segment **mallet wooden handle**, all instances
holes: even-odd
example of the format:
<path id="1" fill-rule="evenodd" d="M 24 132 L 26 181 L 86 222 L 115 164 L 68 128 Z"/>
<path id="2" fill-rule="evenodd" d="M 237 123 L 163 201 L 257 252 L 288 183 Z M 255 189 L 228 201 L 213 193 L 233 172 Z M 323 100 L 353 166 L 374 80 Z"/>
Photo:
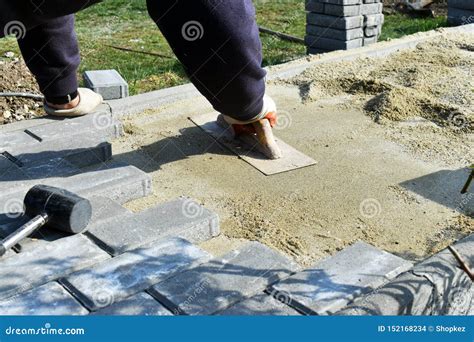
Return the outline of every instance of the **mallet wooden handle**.
<path id="1" fill-rule="evenodd" d="M 45 214 L 43 215 L 39 215 L 35 217 L 6 238 L 0 243 L 0 257 L 4 255 L 10 249 L 22 240 L 27 237 L 46 224 L 48 220 L 48 216 Z"/>

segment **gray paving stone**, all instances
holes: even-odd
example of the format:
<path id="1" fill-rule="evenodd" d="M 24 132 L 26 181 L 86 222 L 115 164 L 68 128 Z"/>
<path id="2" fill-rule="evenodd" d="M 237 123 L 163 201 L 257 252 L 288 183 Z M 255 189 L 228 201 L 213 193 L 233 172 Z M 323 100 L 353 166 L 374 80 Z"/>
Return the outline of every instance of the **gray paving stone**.
<path id="1" fill-rule="evenodd" d="M 95 312 L 90 315 L 111 316 L 172 316 L 171 312 L 168 310 L 151 296 L 145 292 L 141 292 L 120 302 L 114 304 L 108 307 L 101 309 Z"/>
<path id="2" fill-rule="evenodd" d="M 330 52 L 332 51 L 322 49 L 312 48 L 311 47 L 307 49 L 307 53 L 310 54 L 321 54 Z"/>
<path id="3" fill-rule="evenodd" d="M 377 43 L 378 39 L 378 37 L 376 36 L 372 37 L 365 37 L 363 41 L 363 45 L 365 46 Z"/>
<path id="4" fill-rule="evenodd" d="M 474 10 L 456 9 L 458 8 L 449 7 L 448 10 L 448 22 L 453 25 L 466 25 L 474 23 Z"/>
<path id="5" fill-rule="evenodd" d="M 325 27 L 321 27 L 312 25 L 307 25 L 306 31 L 308 35 L 316 37 L 330 38 L 344 41 L 351 40 L 364 37 L 364 33 L 362 28 L 359 28 L 347 30 L 339 30 Z"/>
<path id="6" fill-rule="evenodd" d="M 355 16 L 359 16 L 362 12 L 362 6 L 360 5 L 340 5 L 326 4 L 324 7 L 324 13 L 328 15 L 339 16 L 348 17 Z"/>
<path id="7" fill-rule="evenodd" d="M 219 313 L 219 315 L 228 316 L 297 316 L 301 314 L 286 304 L 279 301 L 268 294 L 262 293 L 236 304 L 233 306 Z"/>
<path id="8" fill-rule="evenodd" d="M 359 14 L 366 15 L 370 15 L 381 14 L 383 9 L 383 4 L 381 3 L 370 3 L 368 4 L 363 4 L 361 7 L 361 13 Z"/>
<path id="9" fill-rule="evenodd" d="M 52 282 L 45 285 L 38 287 L 27 292 L 0 302 L 0 316 L 52 316 L 70 316 L 87 315 L 88 311 L 83 307 L 61 286 L 57 282 Z"/>
<path id="10" fill-rule="evenodd" d="M 365 27 L 364 29 L 364 33 L 365 37 L 372 37 L 380 35 L 381 31 L 381 26 L 374 26 L 372 27 Z"/>
<path id="11" fill-rule="evenodd" d="M 0 260 L 0 299 L 5 299 L 26 291 L 30 289 L 68 275 L 83 268 L 89 267 L 99 262 L 111 257 L 95 245 L 88 239 L 81 235 L 76 235 L 59 240 L 32 250 L 4 260 Z"/>
<path id="12" fill-rule="evenodd" d="M 315 3 L 325 3 L 339 5 L 354 5 L 359 4 L 363 1 L 359 0 L 306 0 L 307 5 L 309 3 L 317 2 Z"/>
<path id="13" fill-rule="evenodd" d="M 345 41 L 327 38 L 318 37 L 310 35 L 306 35 L 305 40 L 306 46 L 313 48 L 327 50 L 344 50 L 361 47 L 363 43 L 363 39 L 361 38 Z"/>
<path id="14" fill-rule="evenodd" d="M 32 135 L 36 136 L 44 142 L 75 137 L 79 140 L 82 135 L 86 135 L 113 139 L 121 136 L 124 131 L 120 122 L 112 117 L 112 115 L 108 109 L 102 109 L 94 113 L 77 118 L 60 120 L 50 123 L 32 127 L 25 130 Z"/>
<path id="15" fill-rule="evenodd" d="M 209 260 L 210 255 L 187 241 L 182 239 L 175 238 L 161 241 L 124 254 L 96 265 L 91 269 L 84 270 L 61 280 L 61 283 L 83 303 L 93 311 L 103 308 L 127 298 L 148 288 L 161 281 L 177 273 Z"/>
<path id="16" fill-rule="evenodd" d="M 234 304 L 261 292 L 269 285 L 292 274 L 299 269 L 297 265 L 279 253 L 257 242 L 251 242 L 239 249 L 228 254 L 223 257 L 195 267 L 188 271 L 181 273 L 154 286 L 147 291 L 156 298 L 175 314 L 188 315 L 211 315 L 223 310 Z"/>
<path id="17" fill-rule="evenodd" d="M 219 225 L 219 219 L 217 215 L 201 206 L 197 203 L 188 199 L 181 199 L 163 204 L 132 216 L 114 219 L 107 223 L 91 226 L 87 233 L 96 243 L 113 255 L 119 255 L 126 251 L 134 249 L 142 245 L 161 239 L 169 237 L 181 237 L 193 243 L 198 243 L 206 241 L 213 237 L 218 236 L 220 232 Z"/>
<path id="18" fill-rule="evenodd" d="M 120 203 L 124 203 L 134 199 L 144 197 L 150 194 L 152 190 L 151 179 L 149 175 L 135 167 L 120 163 L 110 162 L 89 170 L 83 170 L 82 173 L 68 177 L 53 177 L 45 179 L 28 179 L 5 181 L 0 182 L 0 214 L 3 209 L 8 207 L 8 203 L 14 201 L 22 201 L 28 190 L 35 185 L 39 183 L 60 187 L 86 197 L 99 196 L 106 196 Z"/>
<path id="19" fill-rule="evenodd" d="M 325 27 L 329 27 L 335 29 L 350 29 L 362 27 L 364 23 L 364 16 L 344 17 L 337 17 L 323 14 L 313 13 L 307 13 L 307 23 L 313 25 Z"/>
<path id="20" fill-rule="evenodd" d="M 281 298 L 285 298 L 290 305 L 305 313 L 322 315 L 338 311 L 353 299 L 381 286 L 401 273 L 411 268 L 412 264 L 400 258 L 362 242 L 357 242 L 356 244 L 319 263 L 313 268 L 306 270 L 270 287 L 268 291 Z"/>
<path id="21" fill-rule="evenodd" d="M 380 26 L 383 25 L 384 21 L 384 15 L 382 14 L 375 14 L 371 15 L 365 15 L 364 18 L 365 26 L 368 27 Z"/>
<path id="22" fill-rule="evenodd" d="M 0 152 L 3 152 L 8 149 L 13 149 L 18 146 L 29 145 L 34 145 L 39 143 L 37 140 L 22 131 L 15 131 L 13 132 L 4 133 L 0 135 Z"/>
<path id="23" fill-rule="evenodd" d="M 474 12 L 474 1 L 470 0 L 449 0 L 448 2 L 448 6 L 454 8 L 462 9 L 473 10 Z"/>
<path id="24" fill-rule="evenodd" d="M 119 73 L 115 70 L 97 70 L 95 71 L 88 71 L 84 72 L 84 81 L 87 88 L 91 89 L 97 93 L 102 95 L 105 100 L 121 99 L 129 96 L 129 88 L 127 83 Z"/>
<path id="25" fill-rule="evenodd" d="M 306 11 L 318 13 L 324 13 L 324 10 L 325 4 L 320 2 L 312 1 L 307 1 L 306 4 Z"/>
<path id="26" fill-rule="evenodd" d="M 112 220 L 119 220 L 125 217 L 134 215 L 131 212 L 123 207 L 118 203 L 106 197 L 92 197 L 90 199 L 92 207 L 92 216 L 89 227 L 104 224 Z M 58 231 L 44 227 L 28 238 L 20 242 L 15 248 L 20 252 L 24 252 L 36 248 L 41 244 L 53 242 L 61 238 L 67 237 L 67 235 Z M 0 236 L 6 237 L 30 219 L 24 217 L 14 218 L 10 220 L 0 219 Z"/>

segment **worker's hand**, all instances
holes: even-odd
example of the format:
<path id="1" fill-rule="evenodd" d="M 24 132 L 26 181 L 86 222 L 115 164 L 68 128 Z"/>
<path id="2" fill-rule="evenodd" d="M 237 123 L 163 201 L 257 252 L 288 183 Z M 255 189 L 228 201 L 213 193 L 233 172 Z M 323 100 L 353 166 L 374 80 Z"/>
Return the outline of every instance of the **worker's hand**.
<path id="1" fill-rule="evenodd" d="M 272 128 L 276 126 L 277 122 L 277 109 L 275 103 L 269 96 L 265 95 L 264 100 L 264 105 L 261 113 L 251 120 L 244 122 L 236 120 L 228 116 L 223 115 L 224 119 L 228 124 L 232 125 L 235 136 L 238 137 L 244 135 L 255 136 L 259 143 L 263 153 L 270 159 L 278 159 L 282 157 L 281 151 L 274 138 Z"/>

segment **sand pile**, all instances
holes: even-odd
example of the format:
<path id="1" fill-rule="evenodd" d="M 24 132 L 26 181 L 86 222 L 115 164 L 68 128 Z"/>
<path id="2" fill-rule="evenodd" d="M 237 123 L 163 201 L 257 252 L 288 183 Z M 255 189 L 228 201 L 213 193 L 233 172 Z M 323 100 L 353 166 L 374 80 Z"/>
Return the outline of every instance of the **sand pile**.
<path id="1" fill-rule="evenodd" d="M 474 107 L 474 37 L 470 35 L 460 35 L 450 36 L 446 35 L 438 39 L 419 44 L 416 49 L 399 52 L 387 58 L 381 59 L 368 58 L 351 61 L 333 63 L 333 68 L 326 64 L 312 68 L 288 82 L 299 85 L 303 102 L 315 101 L 325 97 L 339 95 L 344 93 L 353 94 L 356 100 L 364 99 L 366 112 L 377 121 L 383 124 L 392 121 L 402 121 L 416 117 L 424 118 L 441 127 L 445 127 L 465 132 L 473 130 Z"/>

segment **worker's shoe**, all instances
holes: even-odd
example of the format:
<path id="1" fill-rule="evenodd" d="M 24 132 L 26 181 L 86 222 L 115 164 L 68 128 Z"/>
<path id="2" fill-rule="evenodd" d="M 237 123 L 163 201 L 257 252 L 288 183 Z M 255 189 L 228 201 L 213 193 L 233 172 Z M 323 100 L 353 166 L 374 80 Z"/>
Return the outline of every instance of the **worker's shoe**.
<path id="1" fill-rule="evenodd" d="M 44 106 L 45 112 L 49 115 L 61 117 L 77 117 L 86 115 L 94 112 L 97 107 L 103 102 L 102 96 L 96 93 L 89 89 L 85 88 L 79 88 L 78 90 L 79 104 L 73 108 L 69 109 L 55 109 L 50 106 L 45 102 Z"/>

